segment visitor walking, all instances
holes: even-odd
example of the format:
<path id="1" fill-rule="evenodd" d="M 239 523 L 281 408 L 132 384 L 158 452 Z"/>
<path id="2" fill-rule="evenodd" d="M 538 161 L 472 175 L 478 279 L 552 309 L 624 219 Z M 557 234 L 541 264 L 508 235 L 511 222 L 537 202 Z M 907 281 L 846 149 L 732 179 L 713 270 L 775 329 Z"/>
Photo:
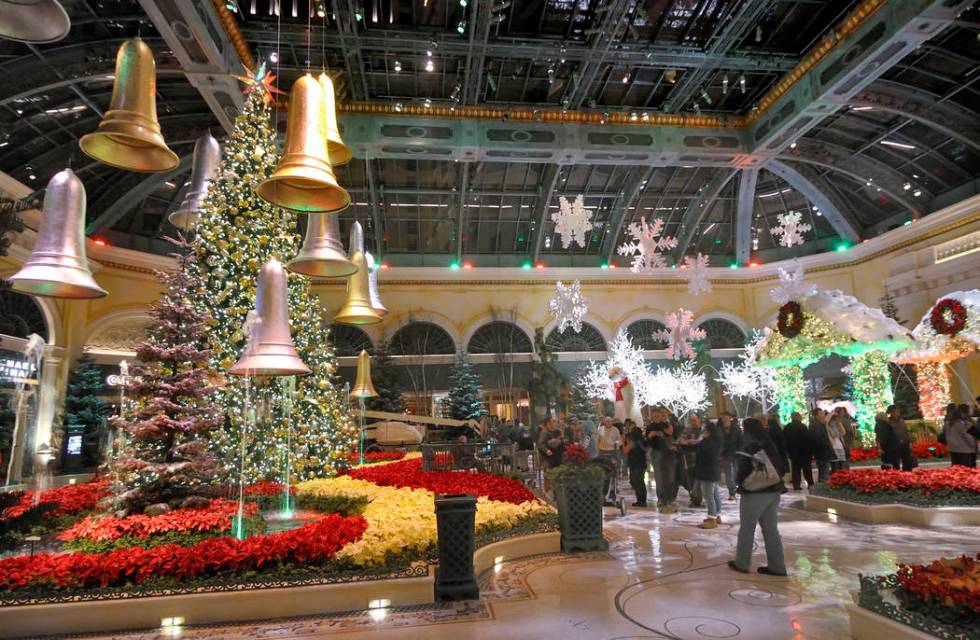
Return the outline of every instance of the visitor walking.
<path id="1" fill-rule="evenodd" d="M 968 405 L 962 404 L 957 407 L 953 417 L 945 428 L 946 441 L 950 454 L 951 465 L 970 467 L 976 467 L 977 461 L 977 438 L 972 434 L 976 432 L 970 417 L 970 409 Z"/>
<path id="2" fill-rule="evenodd" d="M 632 419 L 627 418 L 624 424 L 626 431 L 626 457 L 630 483 L 637 499 L 633 504 L 634 507 L 647 507 L 647 490 L 645 477 L 647 468 L 647 455 L 643 433 Z"/>
<path id="3" fill-rule="evenodd" d="M 828 437 L 827 425 L 828 421 L 828 413 L 819 407 L 812 410 L 809 432 L 813 455 L 816 462 L 818 473 L 818 482 L 825 482 L 829 479 L 831 471 L 831 463 L 835 458 L 834 450 Z"/>
<path id="4" fill-rule="evenodd" d="M 900 464 L 900 457 L 894 435 L 886 413 L 881 412 L 876 414 L 875 431 L 875 436 L 877 445 L 880 451 L 881 469 L 888 469 L 897 468 Z"/>
<path id="5" fill-rule="evenodd" d="M 843 430 L 843 442 L 845 453 L 845 458 L 843 468 L 849 468 L 851 460 L 851 450 L 854 445 L 856 435 L 854 421 L 844 406 L 838 406 L 835 410 L 839 423 Z"/>
<path id="6" fill-rule="evenodd" d="M 833 456 L 830 461 L 831 473 L 846 468 L 847 454 L 845 448 L 845 429 L 840 419 L 838 414 L 835 412 L 830 414 L 826 426 L 828 440 L 833 451 Z"/>
<path id="7" fill-rule="evenodd" d="M 613 424 L 613 419 L 610 417 L 604 417 L 597 433 L 597 443 L 598 455 L 609 460 L 614 464 L 618 474 L 620 453 L 622 442 L 622 437 L 620 432 Z"/>
<path id="8" fill-rule="evenodd" d="M 910 435 L 905 420 L 903 419 L 901 410 L 898 406 L 893 404 L 887 408 L 889 420 L 888 421 L 891 428 L 901 465 L 902 470 L 906 471 L 914 469 L 916 464 L 911 452 L 910 443 Z"/>
<path id="9" fill-rule="evenodd" d="M 682 477 L 681 484 L 689 492 L 690 506 L 694 508 L 700 508 L 702 504 L 701 488 L 694 476 L 694 471 L 696 460 L 696 446 L 701 438 L 701 418 L 696 414 L 689 414 L 688 419 L 688 425 L 683 431 L 677 443 L 682 453 Z"/>
<path id="10" fill-rule="evenodd" d="M 778 412 L 774 410 L 766 414 L 761 414 L 759 418 L 777 449 L 781 453 L 784 458 L 788 455 L 783 431 L 779 418 Z"/>
<path id="11" fill-rule="evenodd" d="M 802 478 L 806 480 L 808 489 L 814 486 L 811 461 L 813 456 L 811 441 L 807 427 L 802 421 L 802 416 L 794 411 L 791 415 L 791 420 L 784 430 L 784 434 L 791 471 L 792 484 L 795 491 L 800 491 Z"/>
<path id="12" fill-rule="evenodd" d="M 721 455 L 724 444 L 724 436 L 721 426 L 716 423 L 708 422 L 704 427 L 703 436 L 696 446 L 696 450 L 694 474 L 695 480 L 699 483 L 702 496 L 707 508 L 707 515 L 700 527 L 704 529 L 714 529 L 721 523 L 721 493 L 719 484 L 721 479 Z"/>
<path id="13" fill-rule="evenodd" d="M 581 425 L 583 436 L 583 446 L 589 455 L 590 459 L 594 459 L 598 456 L 598 452 L 596 434 L 596 428 L 594 422 L 590 419 L 581 420 Z"/>
<path id="14" fill-rule="evenodd" d="M 749 572 L 756 527 L 761 526 L 767 559 L 767 564 L 758 568 L 759 573 L 777 576 L 787 576 L 781 539 L 778 529 L 778 515 L 780 495 L 786 491 L 781 478 L 787 471 L 785 459 L 780 453 L 762 425 L 757 419 L 749 418 L 743 421 L 744 443 L 739 455 L 737 482 L 740 495 L 740 525 L 737 538 L 736 557 L 727 564 L 731 569 L 744 573 Z"/>
<path id="15" fill-rule="evenodd" d="M 742 435 L 741 430 L 732 413 L 726 411 L 722 413 L 718 421 L 721 427 L 724 439 L 721 455 L 721 466 L 725 479 L 729 500 L 734 500 L 736 496 L 736 453 L 742 445 Z"/>
<path id="16" fill-rule="evenodd" d="M 655 475 L 656 490 L 659 510 L 664 513 L 673 513 L 677 510 L 674 504 L 677 495 L 678 457 L 677 447 L 674 441 L 674 425 L 667 421 L 660 423 L 653 423 L 647 433 L 648 442 L 653 452 L 653 460 Z"/>

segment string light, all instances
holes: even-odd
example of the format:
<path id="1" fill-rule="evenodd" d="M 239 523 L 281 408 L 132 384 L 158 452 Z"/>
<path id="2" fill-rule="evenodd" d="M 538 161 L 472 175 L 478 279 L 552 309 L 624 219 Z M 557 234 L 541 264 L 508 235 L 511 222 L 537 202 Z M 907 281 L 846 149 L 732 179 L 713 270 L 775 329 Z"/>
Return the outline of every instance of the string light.
<path id="1" fill-rule="evenodd" d="M 888 355 L 881 351 L 873 350 L 850 358 L 851 377 L 854 391 L 852 399 L 856 408 L 856 416 L 863 443 L 868 444 L 874 442 L 875 415 L 883 410 L 893 402 Z"/>
<path id="2" fill-rule="evenodd" d="M 919 407 L 925 420 L 940 423 L 943 419 L 946 405 L 952 402 L 950 391 L 950 378 L 944 362 L 920 362 L 915 365 L 916 375 L 916 384 L 919 397 Z"/>
<path id="3" fill-rule="evenodd" d="M 744 74 L 740 74 L 739 81 L 739 85 L 741 94 L 745 94 L 746 92 L 746 78 Z"/>
<path id="4" fill-rule="evenodd" d="M 729 78 L 727 73 L 723 76 L 722 85 L 722 92 L 723 94 L 727 95 L 729 87 Z"/>
<path id="5" fill-rule="evenodd" d="M 393 67 L 395 72 L 401 72 L 402 70 L 402 65 L 400 61 L 396 59 L 394 62 Z"/>

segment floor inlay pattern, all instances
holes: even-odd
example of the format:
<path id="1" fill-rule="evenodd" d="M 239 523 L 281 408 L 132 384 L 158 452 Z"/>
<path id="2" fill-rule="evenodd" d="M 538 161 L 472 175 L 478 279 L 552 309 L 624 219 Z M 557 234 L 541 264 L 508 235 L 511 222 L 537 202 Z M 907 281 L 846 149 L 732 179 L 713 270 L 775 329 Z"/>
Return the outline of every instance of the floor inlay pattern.
<path id="1" fill-rule="evenodd" d="M 511 640 L 523 638 L 573 640 L 703 640 L 733 638 L 744 640 L 836 640 L 850 637 L 845 607 L 857 585 L 857 574 L 891 573 L 897 562 L 923 562 L 939 556 L 980 552 L 980 528 L 925 529 L 906 526 L 864 524 L 803 510 L 800 494 L 790 493 L 783 496 L 780 524 L 790 578 L 735 573 L 726 566 L 733 554 L 738 523 L 738 502 L 724 501 L 721 526 L 711 530 L 699 529 L 705 511 L 683 507 L 673 515 L 636 507 L 622 517 L 617 510 L 607 509 L 608 552 L 539 556 L 502 563 L 480 576 L 481 600 L 235 625 L 182 628 L 180 637 L 219 639 L 243 638 L 266 639 L 325 637 L 338 640 L 377 637 L 392 639 L 440 638 Z M 164 637 L 158 630 L 98 637 L 103 640 L 148 640 Z M 752 569 L 765 562 L 760 535 Z"/>

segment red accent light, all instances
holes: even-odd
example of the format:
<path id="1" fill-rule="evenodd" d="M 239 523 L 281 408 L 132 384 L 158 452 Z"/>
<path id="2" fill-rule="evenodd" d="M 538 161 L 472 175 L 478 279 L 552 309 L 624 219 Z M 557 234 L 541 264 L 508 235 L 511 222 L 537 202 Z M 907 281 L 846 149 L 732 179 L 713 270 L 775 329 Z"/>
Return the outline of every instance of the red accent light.
<path id="1" fill-rule="evenodd" d="M 616 265 L 610 263 L 608 266 L 609 269 L 615 269 L 616 267 Z"/>
<path id="2" fill-rule="evenodd" d="M 381 264 L 381 268 L 383 269 L 387 269 L 391 267 L 390 266 L 388 263 L 382 262 Z"/>
<path id="3" fill-rule="evenodd" d="M 464 262 L 462 266 L 463 269 L 472 269 L 472 264 L 468 262 Z"/>
<path id="4" fill-rule="evenodd" d="M 750 268 L 751 267 L 755 267 L 759 266 L 759 263 L 753 261 L 749 263 Z"/>
<path id="5" fill-rule="evenodd" d="M 543 263 L 537 263 L 535 266 L 536 269 L 544 269 L 544 267 Z"/>
<path id="6" fill-rule="evenodd" d="M 93 239 L 93 241 L 96 245 L 101 246 L 107 246 L 107 242 L 105 240 L 101 239 Z"/>

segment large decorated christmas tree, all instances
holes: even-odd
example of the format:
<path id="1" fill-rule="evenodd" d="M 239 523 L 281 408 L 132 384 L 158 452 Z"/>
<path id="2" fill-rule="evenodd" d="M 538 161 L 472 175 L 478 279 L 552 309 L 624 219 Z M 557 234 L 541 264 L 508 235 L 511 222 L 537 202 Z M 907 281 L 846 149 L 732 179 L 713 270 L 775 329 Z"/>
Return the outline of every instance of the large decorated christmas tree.
<path id="1" fill-rule="evenodd" d="M 164 503 L 169 507 L 187 506 L 216 493 L 221 477 L 219 461 L 209 448 L 209 435 L 221 422 L 220 410 L 213 401 L 218 375 L 206 365 L 211 354 L 207 347 L 208 315 L 192 305 L 191 299 L 204 293 L 199 281 L 187 273 L 194 254 L 175 255 L 179 264 L 176 270 L 156 274 L 166 288 L 163 297 L 149 308 L 150 321 L 145 340 L 137 346 L 136 353 L 141 365 L 133 367 L 126 391 L 130 398 L 129 411 L 112 419 L 112 425 L 127 432 L 127 443 L 118 459 L 112 462 L 114 476 L 120 479 L 123 486 L 116 500 L 128 512 L 140 512 L 147 507 Z"/>
<path id="2" fill-rule="evenodd" d="M 213 317 L 209 331 L 213 352 L 211 365 L 225 373 L 241 355 L 245 346 L 244 325 L 248 311 L 254 307 L 258 270 L 273 256 L 285 264 L 296 255 L 300 246 L 296 213 L 267 204 L 255 194 L 255 187 L 274 171 L 279 153 L 270 117 L 269 79 L 261 70 L 251 87 L 242 113 L 237 117 L 234 131 L 224 146 L 220 170 L 207 195 L 196 229 L 198 234 L 197 259 L 191 266 L 204 282 L 208 293 L 195 301 Z M 238 471 L 240 439 L 245 426 L 245 480 L 284 478 L 287 450 L 294 480 L 330 475 L 345 463 L 346 454 L 354 449 L 358 429 L 348 414 L 346 397 L 331 383 L 338 364 L 326 329 L 321 324 L 319 303 L 307 279 L 289 273 L 288 296 L 291 332 L 300 356 L 313 373 L 301 378 L 246 379 L 229 375 L 218 397 L 225 411 L 225 427 L 215 442 L 228 471 Z M 248 406 L 251 416 L 246 415 L 246 390 L 250 395 Z"/>

